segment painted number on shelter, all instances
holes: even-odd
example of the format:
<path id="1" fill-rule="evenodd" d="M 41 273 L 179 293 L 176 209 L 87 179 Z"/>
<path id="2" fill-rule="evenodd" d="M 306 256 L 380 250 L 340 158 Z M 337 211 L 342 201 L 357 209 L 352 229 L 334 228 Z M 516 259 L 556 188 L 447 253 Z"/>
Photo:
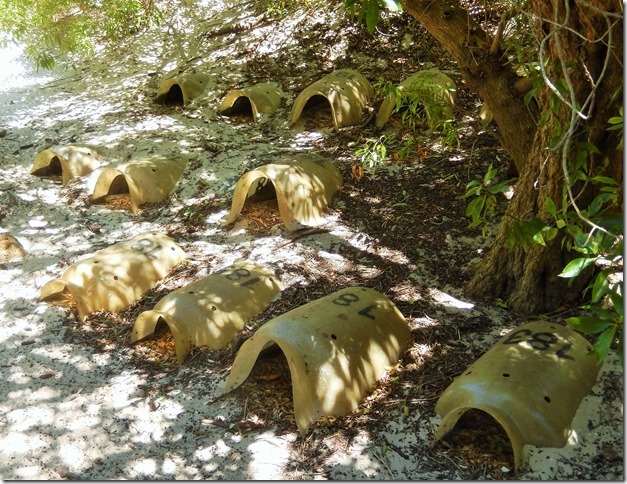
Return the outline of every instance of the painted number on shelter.
<path id="1" fill-rule="evenodd" d="M 227 269 L 217 272 L 217 274 L 224 274 L 227 279 L 233 282 L 239 283 L 237 284 L 242 287 L 246 287 L 256 283 L 260 281 L 259 277 L 251 277 L 252 273 L 248 270 L 243 268 L 238 268 L 230 271 Z"/>
<path id="2" fill-rule="evenodd" d="M 332 300 L 332 304 L 333 303 L 340 306 L 349 306 L 356 302 L 360 300 L 358 296 L 353 293 L 348 292 L 343 294 Z M 377 306 L 375 305 L 370 305 L 358 311 L 358 314 L 368 318 L 374 320 L 376 317 L 369 313 Z"/>
<path id="3" fill-rule="evenodd" d="M 145 254 L 149 258 L 153 260 L 157 259 L 155 253 L 162 249 L 162 246 L 158 245 L 155 246 L 155 242 L 151 240 L 146 238 L 142 238 L 135 243 L 130 246 L 131 249 Z"/>
<path id="4" fill-rule="evenodd" d="M 573 344 L 569 341 L 559 347 L 559 338 L 555 334 L 548 332 L 534 332 L 528 329 L 521 329 L 513 333 L 504 340 L 502 344 L 511 345 L 520 343 L 524 343 L 535 349 L 541 351 L 551 351 L 555 350 L 555 354 L 560 358 L 574 360 L 574 357 L 568 354 Z"/>

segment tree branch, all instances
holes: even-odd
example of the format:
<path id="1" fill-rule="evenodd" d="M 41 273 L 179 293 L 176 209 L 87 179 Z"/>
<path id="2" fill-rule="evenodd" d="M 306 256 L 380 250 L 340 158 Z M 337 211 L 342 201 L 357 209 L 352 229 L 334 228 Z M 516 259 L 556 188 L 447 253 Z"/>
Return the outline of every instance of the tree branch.
<path id="1" fill-rule="evenodd" d="M 458 4 L 448 1 L 418 0 L 404 0 L 403 7 L 448 51 L 459 66 L 464 81 L 487 104 L 494 116 L 494 120 L 498 127 L 502 145 L 514 161 L 516 170 L 519 174 L 526 164 L 530 146 L 532 145 L 537 128 L 533 108 L 524 104 L 524 95 L 516 90 L 515 85 L 519 78 L 509 65 L 501 57 L 500 41 L 490 44 L 484 30 Z M 497 51 L 491 52 L 491 47 Z"/>
<path id="2" fill-rule="evenodd" d="M 498 25 L 496 34 L 495 35 L 491 46 L 489 52 L 491 54 L 496 54 L 500 49 L 501 44 L 503 36 L 504 29 L 506 25 L 507 21 L 507 13 L 503 12 L 501 15 L 500 21 Z"/>

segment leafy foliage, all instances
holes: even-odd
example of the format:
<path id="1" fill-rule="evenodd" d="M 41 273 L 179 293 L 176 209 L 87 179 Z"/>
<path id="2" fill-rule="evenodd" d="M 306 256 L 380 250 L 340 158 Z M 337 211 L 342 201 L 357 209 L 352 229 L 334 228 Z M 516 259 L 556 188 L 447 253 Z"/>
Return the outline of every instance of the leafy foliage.
<path id="1" fill-rule="evenodd" d="M 459 146 L 458 131 L 452 119 L 448 119 L 442 112 L 443 108 L 441 100 L 436 92 L 430 92 L 431 96 L 428 100 L 402 90 L 392 82 L 380 78 L 372 84 L 378 97 L 385 98 L 391 94 L 395 100 L 395 104 L 392 114 L 399 113 L 402 124 L 413 130 L 427 127 L 431 131 L 439 131 L 442 138 L 442 146 L 444 150 Z M 432 98 L 434 102 L 429 102 Z"/>
<path id="2" fill-rule="evenodd" d="M 477 227 L 482 224 L 482 233 L 484 237 L 487 235 L 489 220 L 493 217 L 497 203 L 496 195 L 500 193 L 506 193 L 509 189 L 509 185 L 515 179 L 509 179 L 505 181 L 494 183 L 498 170 L 490 164 L 482 180 L 472 180 L 466 186 L 466 193 L 456 198 L 461 199 L 472 198 L 465 211 L 465 215 L 471 218 L 470 228 Z"/>
<path id="3" fill-rule="evenodd" d="M 161 20 L 162 13 L 151 0 L 0 0 L 0 32 L 4 33 L 1 41 L 4 45 L 10 42 L 23 43 L 26 47 L 26 54 L 33 59 L 38 67 L 51 69 L 59 55 L 63 53 L 74 53 L 83 56 L 91 55 L 98 44 L 118 40 L 135 33 Z"/>
<path id="4" fill-rule="evenodd" d="M 380 136 L 379 138 L 368 138 L 355 153 L 360 159 L 362 167 L 374 175 L 377 167 L 383 164 L 387 161 L 387 149 L 386 145 L 390 141 L 387 136 Z"/>
<path id="5" fill-rule="evenodd" d="M 602 175 L 587 175 L 589 154 L 601 155 L 597 147 L 587 142 L 580 142 L 574 146 L 574 183 L 597 185 L 596 196 L 586 207 L 575 209 L 570 202 L 564 186 L 564 194 L 559 206 L 550 197 L 545 200 L 545 210 L 553 220 L 546 222 L 537 217 L 526 220 L 511 221 L 506 232 L 509 247 L 520 243 L 526 250 L 534 244 L 544 245 L 562 233 L 561 243 L 563 248 L 575 251 L 583 255 L 570 261 L 558 276 L 572 280 L 590 272 L 585 270 L 595 268 L 599 271 L 588 287 L 589 303 L 581 307 L 588 315 L 567 318 L 566 322 L 579 332 L 598 336 L 594 348 L 598 358 L 602 361 L 609 353 L 611 348 L 615 348 L 623 364 L 623 301 L 622 278 L 616 277 L 623 273 L 624 225 L 621 204 L 623 186 L 613 178 Z M 623 130 L 623 109 L 620 108 L 619 115 L 608 119 L 608 131 Z M 622 138 L 618 147 L 623 146 Z"/>
<path id="6" fill-rule="evenodd" d="M 583 333 L 597 335 L 597 340 L 594 348 L 598 359 L 603 360 L 609 353 L 612 346 L 616 346 L 616 350 L 622 365 L 624 365 L 623 332 L 623 321 L 624 317 L 623 306 L 623 295 L 622 286 L 618 283 L 611 284 L 607 281 L 612 272 L 609 268 L 598 273 L 592 287 L 591 303 L 581 307 L 589 312 L 591 316 L 582 316 L 566 318 L 566 322 L 575 329 Z M 593 258 L 583 258 L 572 261 L 560 275 L 564 277 L 577 277 L 582 269 L 597 260 Z"/>
<path id="7" fill-rule="evenodd" d="M 359 22 L 365 22 L 367 29 L 370 33 L 374 33 L 380 14 L 382 8 L 395 12 L 402 10 L 402 7 L 400 1 L 394 0 L 344 0 L 344 6 L 354 18 L 356 16 Z"/>

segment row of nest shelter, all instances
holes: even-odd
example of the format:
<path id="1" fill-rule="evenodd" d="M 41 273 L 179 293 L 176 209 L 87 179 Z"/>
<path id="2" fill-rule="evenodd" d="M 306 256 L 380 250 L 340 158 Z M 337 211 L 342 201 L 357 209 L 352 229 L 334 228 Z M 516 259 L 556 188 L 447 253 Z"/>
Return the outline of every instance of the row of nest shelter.
<path id="1" fill-rule="evenodd" d="M 363 287 L 349 287 L 310 302 L 263 323 L 239 348 L 228 377 L 219 387 L 216 398 L 234 390 L 246 380 L 260 352 L 276 343 L 287 358 L 291 375 L 296 425 L 302 435 L 320 417 L 349 415 L 355 409 L 413 341 L 408 322 L 391 300 L 374 290 Z M 459 418 L 470 409 L 483 410 L 500 423 L 511 440 L 516 469 L 524 462 L 524 445 L 559 447 L 566 444 L 572 419 L 597 378 L 600 366 L 586 339 L 568 327 L 548 321 L 532 321 L 514 328 L 456 379 L 443 393 L 434 408 L 442 420 L 435 436 L 436 441 L 452 430 Z M 182 363 L 194 347 L 223 348 L 233 340 L 247 322 L 269 305 L 283 289 L 280 279 L 266 267 L 244 260 L 193 282 L 164 296 L 153 308 L 138 315 L 131 332 L 131 344 L 151 336 L 160 320 L 165 321 L 174 337 L 177 361 Z M 40 300 L 51 300 L 69 290 L 79 315 L 83 319 L 98 310 L 119 311 L 140 299 L 186 257 L 177 242 L 161 232 L 147 232 L 100 250 L 66 268 L 62 275 L 47 282 L 41 289 Z M 341 174 L 332 162 L 315 153 L 291 155 L 245 173 L 236 184 L 230 212 L 222 222 L 229 225 L 237 218 L 245 202 L 272 184 L 282 219 L 289 231 L 321 223 L 325 208 L 342 183 Z M 129 192 L 134 213 L 145 203 L 158 203 L 171 192 L 187 165 L 187 159 L 158 157 L 103 169 L 95 186 L 91 201 L 96 202 L 111 193 Z M 332 73 L 305 89 L 294 102 L 290 123 L 294 125 L 311 97 L 325 97 L 331 106 L 335 129 L 357 123 L 374 90 L 368 81 L 356 71 L 344 69 Z M 53 167 L 59 169 L 64 187 L 75 176 L 84 176 L 99 167 L 99 155 L 90 148 L 69 146 L 39 152 L 30 173 L 50 177 Z M 264 84 L 229 92 L 221 107 L 222 112 L 249 106 L 256 120 L 260 113 L 272 114 L 282 98 L 276 87 Z M 186 103 L 203 92 L 207 77 L 195 74 L 166 80 L 159 89 L 157 100 L 165 104 Z M 455 91 L 447 81 L 437 91 L 431 90 L 428 99 L 434 100 L 433 92 L 441 92 L 438 112 L 451 117 Z M 404 82 L 403 90 L 420 95 L 428 77 L 443 79 L 437 71 L 421 71 Z M 377 116 L 377 124 L 382 127 L 398 104 L 395 96 L 384 100 Z"/>
<path id="2" fill-rule="evenodd" d="M 340 69 L 334 71 L 308 86 L 295 98 L 289 119 L 289 127 L 294 125 L 308 105 L 321 101 L 329 103 L 335 130 L 357 124 L 361 119 L 364 109 L 374 96 L 375 92 L 369 80 L 355 69 Z M 377 114 L 375 124 L 377 129 L 381 129 L 402 100 L 399 97 L 423 104 L 429 127 L 433 129 L 443 122 L 452 119 L 457 91 L 456 83 L 442 71 L 435 69 L 426 69 L 413 74 L 389 92 L 381 104 Z M 275 83 L 266 82 L 230 91 L 223 100 L 218 110 L 223 115 L 238 114 L 250 115 L 255 122 L 263 114 L 271 115 L 277 111 L 285 95 Z M 155 101 L 167 105 L 184 105 L 204 94 L 210 76 L 203 73 L 191 73 L 166 79 L 159 86 Z"/>
<path id="3" fill-rule="evenodd" d="M 243 175 L 235 187 L 231 210 L 224 223 L 234 223 L 247 199 L 267 197 L 267 192 L 277 198 L 280 215 L 288 230 L 295 230 L 304 226 L 318 225 L 322 220 L 323 212 L 342 182 L 341 174 L 330 161 L 313 154 L 299 154 L 285 157 L 274 163 L 259 167 Z M 112 195 L 127 195 L 130 199 L 129 208 L 136 214 L 143 205 L 159 203 L 169 195 L 187 166 L 187 159 L 183 156 L 156 156 L 149 159 L 140 159 L 105 168 L 99 175 L 91 195 L 92 203 L 101 203 Z M 350 69 L 340 69 L 326 75 L 303 90 L 296 99 L 292 108 L 289 124 L 294 125 L 311 102 L 328 101 L 336 130 L 359 122 L 374 93 L 371 83 L 360 72 Z M 445 74 L 437 69 L 419 71 L 401 83 L 396 92 L 390 92 L 380 106 L 376 119 L 376 126 L 381 129 L 398 106 L 398 93 L 420 101 L 424 105 L 429 124 L 435 127 L 444 120 L 452 118 L 456 92 L 455 83 Z M 64 187 L 75 177 L 87 175 L 101 166 L 102 159 L 96 149 L 77 146 L 64 146 L 44 150 L 37 155 L 30 170 L 31 174 L 45 177 L 60 176 Z M 218 111 L 224 115 L 249 113 L 256 122 L 262 114 L 271 115 L 277 110 L 283 97 L 281 90 L 273 83 L 262 83 L 228 92 Z M 162 80 L 154 101 L 167 105 L 186 104 L 204 93 L 209 77 L 202 73 L 192 73 Z"/>

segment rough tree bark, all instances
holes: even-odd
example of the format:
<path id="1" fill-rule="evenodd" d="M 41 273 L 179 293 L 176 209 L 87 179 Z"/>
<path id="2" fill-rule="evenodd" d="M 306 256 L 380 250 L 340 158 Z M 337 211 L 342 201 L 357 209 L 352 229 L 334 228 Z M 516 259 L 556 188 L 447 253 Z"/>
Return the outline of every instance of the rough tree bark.
<path id="1" fill-rule="evenodd" d="M 549 150 L 546 146 L 557 130 L 567 129 L 573 111 L 563 103 L 547 123 L 537 128 L 532 113 L 526 110 L 520 94 L 514 87 L 516 78 L 498 49 L 490 51 L 492 44 L 478 26 L 471 21 L 463 9 L 449 1 L 406 0 L 404 6 L 447 50 L 458 63 L 464 80 L 491 108 L 502 136 L 502 145 L 514 159 L 520 173 L 515 195 L 508 207 L 493 245 L 468 284 L 467 291 L 475 297 L 491 297 L 504 299 L 513 311 L 525 314 L 549 311 L 578 298 L 588 281 L 581 276 L 570 286 L 558 275 L 575 254 L 563 250 L 559 236 L 545 246 L 535 245 L 525 251 L 520 245 L 508 250 L 506 243 L 507 226 L 514 220 L 524 220 L 536 217 L 546 222 L 552 221 L 545 208 L 546 197 L 558 203 L 562 200 L 565 181 L 561 150 Z M 617 0 L 530 0 L 528 11 L 538 19 L 538 39 L 547 38 L 544 55 L 547 60 L 547 74 L 553 81 L 565 77 L 559 58 L 568 64 L 567 71 L 577 102 L 581 106 L 592 91 L 595 101 L 585 107 L 585 119 L 578 118 L 578 126 L 572 137 L 571 147 L 578 141 L 592 143 L 602 151 L 602 157 L 590 153 L 588 162 L 591 176 L 602 174 L 622 181 L 623 153 L 616 149 L 618 141 L 617 133 L 606 131 L 608 118 L 616 116 L 622 103 L 623 47 L 622 4 Z M 587 184 L 583 192 L 578 186 L 578 203 L 583 207 L 595 195 L 593 186 Z M 546 87 L 538 99 L 539 111 L 546 112 L 553 93 Z M 603 161 L 607 156 L 610 165 L 604 166 Z"/>

